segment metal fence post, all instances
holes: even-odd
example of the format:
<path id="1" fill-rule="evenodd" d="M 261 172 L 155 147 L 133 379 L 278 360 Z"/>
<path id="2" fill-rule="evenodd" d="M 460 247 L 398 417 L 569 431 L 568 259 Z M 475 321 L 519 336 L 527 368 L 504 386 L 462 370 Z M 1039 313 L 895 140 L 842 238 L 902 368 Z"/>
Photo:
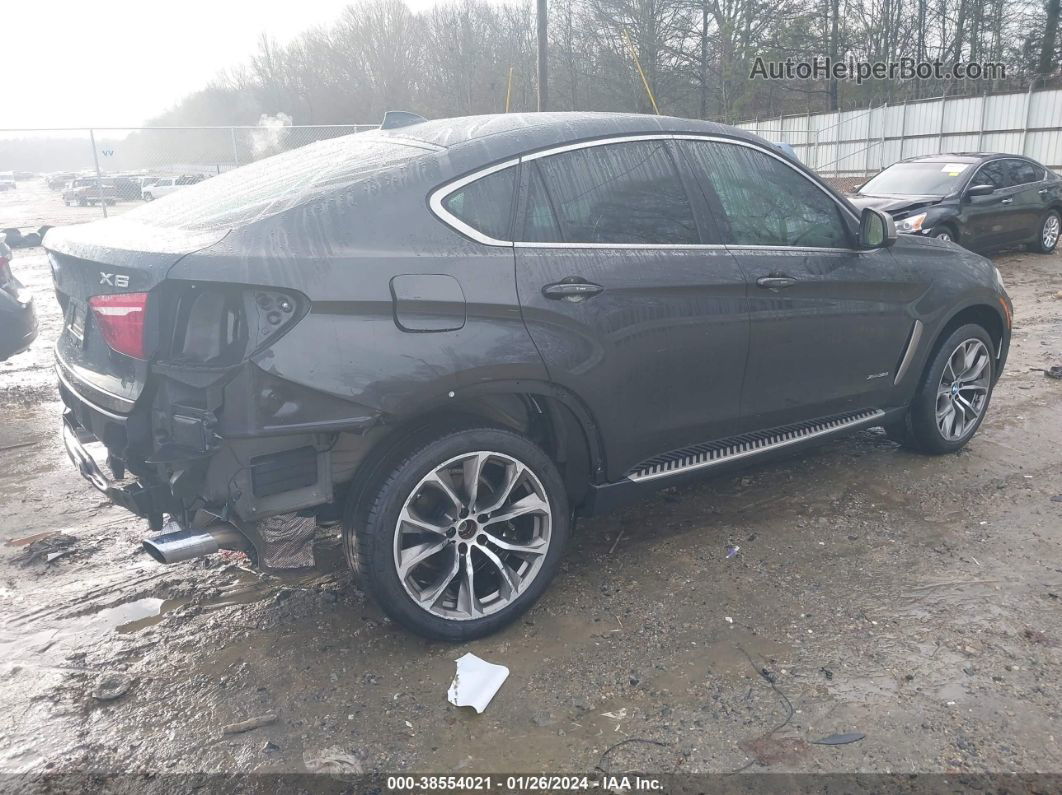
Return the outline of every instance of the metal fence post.
<path id="1" fill-rule="evenodd" d="M 988 94 L 982 94 L 981 99 L 980 128 L 978 134 L 977 151 L 983 151 L 983 146 L 984 130 L 986 119 L 986 115 L 988 103 Z"/>
<path id="2" fill-rule="evenodd" d="M 888 121 L 888 103 L 886 102 L 882 109 L 882 117 L 879 156 L 879 171 L 884 169 L 885 165 L 885 155 L 886 133 L 886 129 Z"/>
<path id="3" fill-rule="evenodd" d="M 946 93 L 941 96 L 941 116 L 938 134 L 938 151 L 943 151 L 944 147 L 943 143 L 945 134 L 946 112 L 946 103 L 947 97 Z"/>
<path id="4" fill-rule="evenodd" d="M 902 161 L 904 154 L 904 146 L 906 134 L 907 106 L 907 101 L 905 100 L 903 104 L 903 107 L 901 123 L 900 146 L 898 161 Z"/>
<path id="5" fill-rule="evenodd" d="M 1024 120 L 1021 136 L 1020 154 L 1025 154 L 1027 136 L 1030 122 L 1032 104 L 1031 99 L 1036 82 L 1032 81 L 1026 94 L 1026 98 Z"/>
<path id="6" fill-rule="evenodd" d="M 103 194 L 102 176 L 99 164 L 98 153 L 94 133 L 94 129 L 90 128 L 89 130 L 95 168 L 97 179 L 97 195 L 104 219 L 108 217 L 105 200 Z"/>
<path id="7" fill-rule="evenodd" d="M 236 131 L 235 127 L 230 127 L 230 135 L 231 139 L 234 163 L 237 168 L 240 165 L 239 160 Z"/>

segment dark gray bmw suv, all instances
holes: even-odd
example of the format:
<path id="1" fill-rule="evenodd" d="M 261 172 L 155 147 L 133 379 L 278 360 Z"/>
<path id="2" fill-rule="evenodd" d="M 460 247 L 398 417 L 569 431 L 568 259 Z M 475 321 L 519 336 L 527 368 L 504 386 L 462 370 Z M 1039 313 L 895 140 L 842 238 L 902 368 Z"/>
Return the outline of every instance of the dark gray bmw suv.
<path id="1" fill-rule="evenodd" d="M 68 451 L 84 476 L 159 532 L 144 543 L 153 556 L 167 563 L 224 548 L 243 548 L 264 569 L 307 564 L 317 526 L 341 523 L 350 563 L 389 615 L 420 634 L 454 640 L 481 636 L 510 622 L 536 600 L 556 572 L 574 517 L 601 511 L 684 478 L 721 471 L 850 430 L 879 425 L 904 444 L 932 453 L 955 451 L 969 441 L 983 418 L 1010 344 L 1011 306 L 998 272 L 986 259 L 944 241 L 896 236 L 889 217 L 869 208 L 861 214 L 811 173 L 756 137 L 717 124 L 662 117 L 580 113 L 483 116 L 435 121 L 330 140 L 255 163 L 111 220 L 50 231 L 45 241 L 67 323 L 56 349 Z"/>

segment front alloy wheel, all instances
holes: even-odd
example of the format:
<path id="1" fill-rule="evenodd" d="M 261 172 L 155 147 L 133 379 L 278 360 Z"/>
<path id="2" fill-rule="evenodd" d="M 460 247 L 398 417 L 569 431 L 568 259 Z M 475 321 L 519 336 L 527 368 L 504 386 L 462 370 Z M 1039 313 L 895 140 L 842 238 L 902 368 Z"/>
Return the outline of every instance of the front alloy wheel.
<path id="1" fill-rule="evenodd" d="M 969 339 L 959 345 L 948 359 L 940 380 L 937 393 L 937 424 L 942 436 L 949 441 L 960 441 L 979 423 L 986 403 L 990 386 L 989 380 L 991 355 L 981 339 Z"/>
<path id="2" fill-rule="evenodd" d="M 434 639 L 462 641 L 484 636 L 512 622 L 535 602 L 555 574 L 568 537 L 570 518 L 565 485 L 553 461 L 532 440 L 511 431 L 484 426 L 441 432 L 424 431 L 411 438 L 379 465 L 377 478 L 353 499 L 345 526 L 345 543 L 349 561 L 385 612 L 408 629 Z"/>
<path id="3" fill-rule="evenodd" d="M 908 446 L 926 453 L 938 454 L 957 451 L 972 438 L 986 414 L 995 380 L 994 342 L 982 326 L 970 323 L 954 330 L 939 346 L 927 368 L 903 426 L 892 427 L 890 436 Z"/>

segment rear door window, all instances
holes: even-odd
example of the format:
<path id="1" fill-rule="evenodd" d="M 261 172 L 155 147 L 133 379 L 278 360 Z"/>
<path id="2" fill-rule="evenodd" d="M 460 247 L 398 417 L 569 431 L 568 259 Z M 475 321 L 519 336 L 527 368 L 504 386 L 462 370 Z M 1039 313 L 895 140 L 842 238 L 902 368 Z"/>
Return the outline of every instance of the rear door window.
<path id="1" fill-rule="evenodd" d="M 850 236 L 837 204 L 831 196 L 804 175 L 775 157 L 746 146 L 721 142 L 684 140 L 677 143 L 705 187 L 707 203 L 720 215 L 727 241 L 732 244 L 794 247 L 845 248 L 851 245 Z"/>
<path id="2" fill-rule="evenodd" d="M 598 145 L 533 159 L 525 228 L 529 241 L 603 244 L 694 245 L 700 242 L 692 207 L 665 140 L 652 140 Z"/>
<path id="3" fill-rule="evenodd" d="M 512 241 L 512 221 L 516 183 L 516 167 L 512 166 L 482 177 L 452 192 L 444 198 L 442 204 L 449 213 L 473 229 L 495 240 Z"/>
<path id="4" fill-rule="evenodd" d="M 1040 181 L 1044 178 L 1044 170 L 1028 161 L 1015 159 L 1008 161 L 1009 173 L 1013 184 L 1020 185 L 1034 183 Z"/>

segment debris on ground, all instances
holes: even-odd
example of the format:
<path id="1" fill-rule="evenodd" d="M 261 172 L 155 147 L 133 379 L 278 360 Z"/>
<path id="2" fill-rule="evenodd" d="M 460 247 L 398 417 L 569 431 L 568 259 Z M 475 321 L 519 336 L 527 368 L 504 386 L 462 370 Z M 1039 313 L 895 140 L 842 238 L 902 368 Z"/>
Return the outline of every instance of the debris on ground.
<path id="1" fill-rule="evenodd" d="M 132 686 L 133 681 L 130 677 L 119 674 L 109 674 L 102 679 L 93 690 L 92 694 L 95 699 L 101 701 L 112 701 L 117 699 L 126 694 Z"/>
<path id="2" fill-rule="evenodd" d="M 740 551 L 740 546 L 735 545 L 727 546 L 726 559 L 731 559 L 735 557 Z"/>
<path id="3" fill-rule="evenodd" d="M 277 717 L 274 713 L 269 713 L 239 722 L 227 725 L 222 728 L 222 734 L 229 735 L 243 733 L 277 722 Z"/>
<path id="4" fill-rule="evenodd" d="M 829 746 L 842 745 L 857 742 L 865 738 L 865 734 L 858 732 L 852 732 L 848 733 L 842 733 L 830 735 L 826 737 L 810 741 L 812 744 L 821 745 L 831 745 Z"/>
<path id="5" fill-rule="evenodd" d="M 363 771 L 363 765 L 358 756 L 338 747 L 331 747 L 318 752 L 306 751 L 303 755 L 304 765 L 309 773 L 328 775 L 338 778 L 361 775 Z"/>
<path id="6" fill-rule="evenodd" d="M 824 675 L 827 680 L 833 680 L 833 671 L 825 667 L 821 667 L 820 670 Z"/>
<path id="7" fill-rule="evenodd" d="M 1045 376 L 1055 379 L 1062 379 L 1062 365 L 1054 365 L 1044 370 Z"/>
<path id="8" fill-rule="evenodd" d="M 20 538 L 14 539 L 10 539 L 5 542 L 5 546 L 10 546 L 14 547 L 21 546 L 25 546 L 39 540 L 56 535 L 59 531 L 44 531 Z"/>
<path id="9" fill-rule="evenodd" d="M 483 712 L 508 676 L 510 671 L 507 667 L 486 662 L 472 653 L 467 653 L 456 660 L 457 670 L 448 692 L 448 701 L 455 706 L 472 706 L 479 713 Z"/>
<path id="10" fill-rule="evenodd" d="M 21 566 L 28 566 L 40 559 L 50 562 L 58 557 L 57 553 L 73 552 L 72 548 L 77 542 L 77 538 L 61 533 L 55 533 L 28 543 L 25 547 L 13 560 Z"/>

